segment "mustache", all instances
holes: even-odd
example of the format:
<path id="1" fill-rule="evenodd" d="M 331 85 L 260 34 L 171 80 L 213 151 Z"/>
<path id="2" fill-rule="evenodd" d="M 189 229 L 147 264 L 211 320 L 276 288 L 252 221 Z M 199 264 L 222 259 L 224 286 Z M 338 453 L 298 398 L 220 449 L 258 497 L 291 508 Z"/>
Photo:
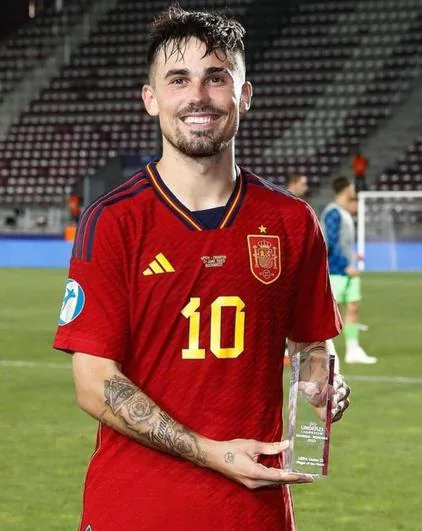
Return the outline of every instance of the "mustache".
<path id="1" fill-rule="evenodd" d="M 191 103 L 182 110 L 177 113 L 177 117 L 180 118 L 185 116 L 189 114 L 198 113 L 205 113 L 221 115 L 227 115 L 227 112 L 224 110 L 210 105 L 200 104 L 195 104 Z"/>

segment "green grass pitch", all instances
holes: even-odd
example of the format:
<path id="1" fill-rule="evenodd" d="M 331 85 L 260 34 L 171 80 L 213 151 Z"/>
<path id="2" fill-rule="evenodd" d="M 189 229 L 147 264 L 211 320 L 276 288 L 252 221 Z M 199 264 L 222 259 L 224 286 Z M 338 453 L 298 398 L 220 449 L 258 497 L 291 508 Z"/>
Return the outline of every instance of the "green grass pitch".
<path id="1" fill-rule="evenodd" d="M 343 366 L 352 388 L 352 405 L 344 419 L 333 427 L 330 476 L 311 485 L 301 485 L 293 489 L 299 531 L 386 531 L 422 529 L 421 479 L 422 459 L 421 445 L 422 437 L 422 274 L 366 274 L 363 279 L 364 297 L 361 320 L 371 328 L 362 335 L 362 343 L 368 353 L 380 357 L 376 366 Z M 70 365 L 70 359 L 64 354 L 53 352 L 50 347 L 63 291 L 65 270 L 11 270 L 0 270 L 0 423 L 0 531 L 71 531 L 77 529 L 82 486 L 86 465 L 93 449 L 96 423 L 76 407 L 69 368 L 57 368 L 55 364 Z M 34 366 L 6 364 L 6 360 L 38 363 Z M 337 342 L 339 351 L 344 352 L 341 337 Z M 415 379 L 402 382 L 396 379 L 400 376 Z"/>

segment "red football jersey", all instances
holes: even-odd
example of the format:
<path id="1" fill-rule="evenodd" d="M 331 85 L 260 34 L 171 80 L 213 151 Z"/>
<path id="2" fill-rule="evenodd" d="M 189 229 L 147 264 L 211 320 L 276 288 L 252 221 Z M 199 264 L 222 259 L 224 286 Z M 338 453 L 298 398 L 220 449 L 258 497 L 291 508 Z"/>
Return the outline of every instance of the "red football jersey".
<path id="1" fill-rule="evenodd" d="M 83 214 L 74 245 L 66 294 L 54 346 L 62 350 L 83 352 L 121 362 L 122 372 L 178 421 L 202 435 L 217 440 L 251 438 L 263 441 L 280 441 L 282 434 L 281 414 L 283 359 L 286 337 L 307 343 L 337 336 L 341 324 L 328 279 L 326 249 L 317 219 L 309 205 L 242 169 L 217 229 L 207 229 L 179 202 L 162 181 L 153 163 L 147 168 L 92 204 Z M 144 446 L 100 424 L 96 451 L 89 465 L 85 485 L 81 530 L 106 531 L 163 531 L 174 528 L 189 531 L 266 531 L 295 529 L 288 487 L 250 490 L 210 470 Z M 265 463 L 277 467 L 278 457 Z"/>

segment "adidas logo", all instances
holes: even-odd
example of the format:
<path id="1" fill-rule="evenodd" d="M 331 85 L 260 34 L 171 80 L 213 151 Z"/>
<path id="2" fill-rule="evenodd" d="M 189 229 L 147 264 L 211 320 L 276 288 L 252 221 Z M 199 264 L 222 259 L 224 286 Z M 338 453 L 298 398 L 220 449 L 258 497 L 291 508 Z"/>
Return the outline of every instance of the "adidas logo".
<path id="1" fill-rule="evenodd" d="M 143 272 L 143 276 L 150 276 L 148 275 L 167 273 L 176 271 L 164 255 L 161 253 L 157 255 L 156 254 L 155 258 Z"/>

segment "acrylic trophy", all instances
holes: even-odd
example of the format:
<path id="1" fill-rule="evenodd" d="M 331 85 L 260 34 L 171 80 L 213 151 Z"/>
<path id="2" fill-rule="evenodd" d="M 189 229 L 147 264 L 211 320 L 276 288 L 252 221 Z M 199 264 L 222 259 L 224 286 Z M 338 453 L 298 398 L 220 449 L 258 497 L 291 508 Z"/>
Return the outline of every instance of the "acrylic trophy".
<path id="1" fill-rule="evenodd" d="M 302 369 L 306 366 L 306 359 L 309 354 L 304 352 L 294 354 L 291 358 L 291 370 L 287 430 L 287 438 L 290 442 L 289 447 L 285 452 L 285 463 L 284 468 L 290 472 L 305 473 L 318 477 L 328 475 L 330 432 L 332 416 L 331 411 L 332 407 L 331 402 L 334 374 L 334 364 L 335 358 L 332 354 L 326 358 L 327 367 L 326 376 L 317 383 L 308 381 L 306 374 L 310 371 Z"/>

